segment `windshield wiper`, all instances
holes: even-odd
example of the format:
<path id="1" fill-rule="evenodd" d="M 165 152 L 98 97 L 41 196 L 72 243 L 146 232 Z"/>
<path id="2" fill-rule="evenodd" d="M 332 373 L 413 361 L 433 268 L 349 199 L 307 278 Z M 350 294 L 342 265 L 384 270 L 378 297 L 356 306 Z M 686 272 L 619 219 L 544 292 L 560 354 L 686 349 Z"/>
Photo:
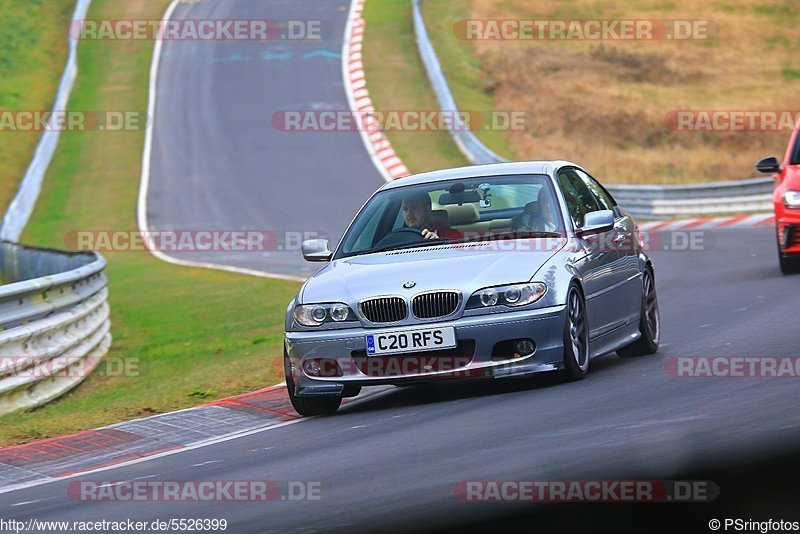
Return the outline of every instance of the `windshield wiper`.
<path id="1" fill-rule="evenodd" d="M 359 254 L 385 252 L 403 249 L 415 248 L 448 243 L 452 242 L 452 240 L 444 238 L 439 238 L 437 239 L 428 239 L 411 243 L 403 243 L 361 251 Z"/>

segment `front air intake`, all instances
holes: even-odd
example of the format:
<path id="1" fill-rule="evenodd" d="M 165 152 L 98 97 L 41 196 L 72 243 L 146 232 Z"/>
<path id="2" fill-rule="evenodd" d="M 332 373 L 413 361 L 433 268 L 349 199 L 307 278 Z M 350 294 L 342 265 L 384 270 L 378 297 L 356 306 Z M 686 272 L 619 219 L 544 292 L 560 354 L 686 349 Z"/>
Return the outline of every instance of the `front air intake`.
<path id="1" fill-rule="evenodd" d="M 428 319 L 448 316 L 452 314 L 457 310 L 459 302 L 459 294 L 454 291 L 439 291 L 437 292 L 425 293 L 415 296 L 412 303 L 412 311 L 415 317 L 423 319 Z"/>
<path id="2" fill-rule="evenodd" d="M 401 321 L 407 317 L 408 313 L 407 305 L 404 299 L 397 297 L 380 297 L 367 300 L 361 302 L 360 309 L 363 316 L 369 321 L 373 323 L 389 323 Z"/>

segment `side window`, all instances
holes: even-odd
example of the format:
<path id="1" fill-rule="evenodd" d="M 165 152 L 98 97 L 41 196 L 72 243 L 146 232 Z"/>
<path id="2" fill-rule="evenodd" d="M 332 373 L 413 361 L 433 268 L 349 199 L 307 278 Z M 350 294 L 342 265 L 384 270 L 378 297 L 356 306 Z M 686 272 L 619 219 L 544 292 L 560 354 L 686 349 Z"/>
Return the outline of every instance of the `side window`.
<path id="1" fill-rule="evenodd" d="M 587 174 L 579 170 L 575 170 L 587 187 L 592 193 L 603 210 L 610 210 L 614 211 L 615 203 L 611 197 L 596 180 Z"/>
<path id="2" fill-rule="evenodd" d="M 558 172 L 558 182 L 564 194 L 568 210 L 573 221 L 576 227 L 579 228 L 583 226 L 585 213 L 596 211 L 606 208 L 601 208 L 597 199 L 588 187 L 574 169 L 566 169 Z"/>

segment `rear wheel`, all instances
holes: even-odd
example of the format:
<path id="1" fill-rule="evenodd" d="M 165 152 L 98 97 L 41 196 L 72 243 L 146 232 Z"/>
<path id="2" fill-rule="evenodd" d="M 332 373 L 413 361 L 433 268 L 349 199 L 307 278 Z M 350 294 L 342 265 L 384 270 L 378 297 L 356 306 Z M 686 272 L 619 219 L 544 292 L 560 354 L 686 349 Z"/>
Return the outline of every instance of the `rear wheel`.
<path id="1" fill-rule="evenodd" d="M 617 354 L 621 357 L 634 357 L 652 354 L 658 351 L 660 331 L 660 317 L 653 273 L 649 267 L 645 269 L 642 279 L 642 306 L 639 327 L 641 337 L 632 344 L 617 350 Z"/>
<path id="2" fill-rule="evenodd" d="M 564 372 L 567 377 L 573 380 L 583 379 L 588 370 L 589 362 L 588 323 L 585 301 L 577 285 L 572 285 L 568 291 L 567 300 L 567 314 L 565 323 L 564 342 Z"/>
<path id="3" fill-rule="evenodd" d="M 335 413 L 338 409 L 342 401 L 342 397 L 337 395 L 299 396 L 295 394 L 295 385 L 291 371 L 291 365 L 285 347 L 284 350 L 284 363 L 287 389 L 290 400 L 295 410 L 302 416 L 308 416 L 327 415 Z"/>

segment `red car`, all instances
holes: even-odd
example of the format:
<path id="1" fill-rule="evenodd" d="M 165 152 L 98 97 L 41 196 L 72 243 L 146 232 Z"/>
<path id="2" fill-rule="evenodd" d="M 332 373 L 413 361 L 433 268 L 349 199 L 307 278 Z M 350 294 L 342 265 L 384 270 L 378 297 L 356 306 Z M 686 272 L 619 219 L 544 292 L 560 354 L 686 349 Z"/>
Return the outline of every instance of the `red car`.
<path id="1" fill-rule="evenodd" d="M 793 132 L 784 157 L 782 166 L 777 157 L 768 157 L 761 160 L 756 164 L 757 170 L 764 173 L 774 173 L 777 181 L 773 196 L 775 206 L 779 263 L 782 273 L 787 274 L 800 272 L 800 138 L 798 134 L 799 122 Z"/>

